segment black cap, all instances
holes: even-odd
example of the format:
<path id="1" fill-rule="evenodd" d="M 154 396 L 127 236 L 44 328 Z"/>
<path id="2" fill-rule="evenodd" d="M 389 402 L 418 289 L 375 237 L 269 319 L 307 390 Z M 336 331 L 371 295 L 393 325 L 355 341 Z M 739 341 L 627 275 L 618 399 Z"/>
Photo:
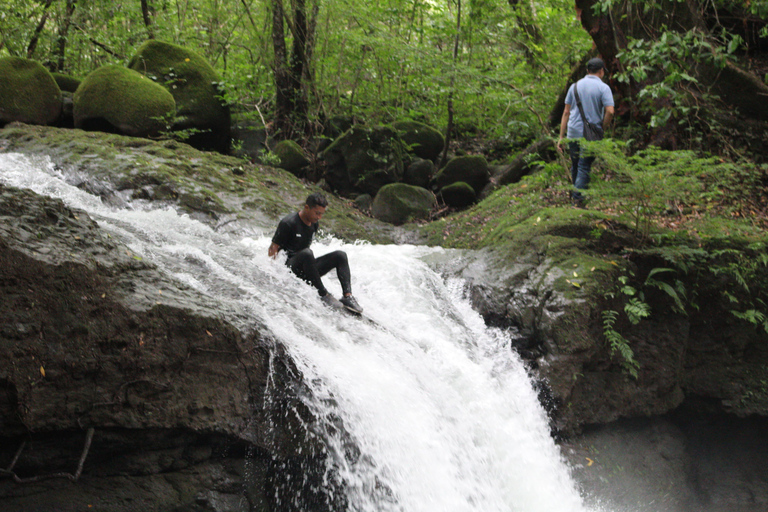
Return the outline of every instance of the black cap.
<path id="1" fill-rule="evenodd" d="M 586 66 L 588 72 L 593 73 L 597 72 L 601 69 L 606 69 L 604 61 L 600 58 L 595 57 L 589 60 Z"/>

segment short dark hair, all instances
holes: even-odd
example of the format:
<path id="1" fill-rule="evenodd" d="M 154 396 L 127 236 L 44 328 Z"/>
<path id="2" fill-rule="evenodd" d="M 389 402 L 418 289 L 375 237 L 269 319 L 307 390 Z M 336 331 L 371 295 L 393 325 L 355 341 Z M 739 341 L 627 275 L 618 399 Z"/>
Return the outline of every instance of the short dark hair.
<path id="1" fill-rule="evenodd" d="M 588 61 L 586 66 L 589 73 L 595 73 L 602 69 L 606 69 L 605 64 L 603 60 L 599 58 L 595 57 Z"/>
<path id="2" fill-rule="evenodd" d="M 326 207 L 328 206 L 328 202 L 324 195 L 318 192 L 309 195 L 306 200 L 305 203 L 308 207 L 312 208 L 316 206 Z"/>

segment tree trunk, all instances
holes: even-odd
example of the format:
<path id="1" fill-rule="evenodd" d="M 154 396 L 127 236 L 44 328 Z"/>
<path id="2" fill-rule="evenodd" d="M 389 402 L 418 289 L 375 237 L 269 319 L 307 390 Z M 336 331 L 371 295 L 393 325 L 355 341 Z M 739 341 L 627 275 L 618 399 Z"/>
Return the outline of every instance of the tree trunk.
<path id="1" fill-rule="evenodd" d="M 292 32 L 293 40 L 290 57 L 288 56 L 284 24 L 285 12 L 282 0 L 272 0 L 272 36 L 274 55 L 274 68 L 276 92 L 275 117 L 275 126 L 280 138 L 289 138 L 296 134 L 305 134 L 309 126 L 309 92 L 312 88 L 311 58 L 314 39 L 314 31 L 317 8 L 313 11 L 313 16 L 308 19 L 306 0 L 292 0 L 293 21 L 289 26 Z"/>
<path id="2" fill-rule="evenodd" d="M 290 66 L 291 70 L 290 76 L 292 92 L 294 96 L 294 105 L 293 116 L 296 132 L 303 132 L 306 127 L 308 112 L 308 92 L 305 85 L 307 77 L 308 65 L 306 53 L 309 35 L 305 0 L 293 0 L 293 41 Z"/>
<path id="3" fill-rule="evenodd" d="M 287 62 L 287 54 L 284 30 L 284 13 L 282 0 L 272 0 L 272 37 L 274 57 L 274 71 L 276 96 L 275 101 L 275 130 L 283 138 L 289 138 L 292 131 L 290 116 L 294 106 L 291 77 Z"/>
<path id="4" fill-rule="evenodd" d="M 147 30 L 148 38 L 153 39 L 155 38 L 154 33 L 152 26 L 152 9 L 149 4 L 149 0 L 141 0 L 141 6 L 143 19 L 145 26 Z"/>
<path id="5" fill-rule="evenodd" d="M 75 10 L 76 4 L 76 0 L 67 0 L 66 12 L 64 21 L 60 29 L 57 44 L 57 48 L 54 54 L 56 60 L 55 71 L 63 71 L 65 62 L 66 46 L 69 30 L 72 24 L 72 20 Z"/>
<path id="6" fill-rule="evenodd" d="M 51 5 L 53 0 L 46 0 L 43 13 L 39 22 L 34 32 L 27 49 L 27 58 L 31 59 L 39 41 L 39 37 L 43 30 L 47 21 L 49 14 L 49 9 Z"/>
<path id="7" fill-rule="evenodd" d="M 455 70 L 451 77 L 449 92 L 447 100 L 447 110 L 448 116 L 445 140 L 443 151 L 438 168 L 444 167 L 447 162 L 447 154 L 452 135 L 454 114 L 454 106 L 453 101 L 455 82 Z M 460 41 L 461 25 L 461 0 L 457 0 L 457 11 L 456 34 L 454 42 L 453 56 L 454 68 L 458 60 L 458 54 Z"/>

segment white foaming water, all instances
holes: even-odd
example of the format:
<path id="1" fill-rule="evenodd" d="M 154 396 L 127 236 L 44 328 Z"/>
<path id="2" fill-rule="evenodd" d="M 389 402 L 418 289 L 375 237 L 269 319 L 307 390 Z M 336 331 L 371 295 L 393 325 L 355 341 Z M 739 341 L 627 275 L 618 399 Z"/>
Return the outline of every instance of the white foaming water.
<path id="1" fill-rule="evenodd" d="M 247 328 L 262 323 L 288 349 L 317 399 L 310 405 L 320 418 L 341 417 L 347 436 L 328 436 L 334 467 L 346 485 L 351 511 L 455 512 L 579 512 L 585 509 L 548 430 L 547 422 L 524 369 L 503 332 L 487 328 L 463 295 L 463 283 L 442 278 L 428 263 L 455 258 L 457 254 L 437 248 L 342 243 L 334 239 L 320 239 L 312 246 L 317 255 L 340 248 L 348 253 L 352 269 L 354 293 L 366 312 L 379 326 L 323 308 L 315 291 L 292 275 L 283 264 L 266 256 L 274 226 L 255 227 L 249 236 L 233 233 L 223 234 L 170 209 L 114 209 L 104 205 L 100 199 L 70 185 L 49 161 L 12 154 L 0 154 L 0 179 L 2 183 L 63 199 L 68 206 L 82 209 L 139 256 L 221 304 L 222 315 Z M 328 289 L 337 294 L 341 288 L 334 275 L 324 277 Z M 343 446 L 351 441 L 360 452 L 353 457 Z"/>

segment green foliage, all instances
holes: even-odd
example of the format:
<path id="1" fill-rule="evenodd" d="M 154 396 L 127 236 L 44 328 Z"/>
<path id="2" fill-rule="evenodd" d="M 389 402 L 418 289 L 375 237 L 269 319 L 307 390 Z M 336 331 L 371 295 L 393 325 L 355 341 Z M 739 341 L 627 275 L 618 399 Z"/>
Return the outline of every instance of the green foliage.
<path id="1" fill-rule="evenodd" d="M 634 353 L 627 340 L 619 332 L 615 330 L 615 324 L 619 314 L 613 310 L 605 310 L 602 312 L 603 320 L 603 332 L 610 345 L 612 354 L 618 353 L 621 358 L 621 365 L 625 372 L 636 379 L 638 376 L 639 365 L 635 358 Z"/>
<path id="2" fill-rule="evenodd" d="M 751 218 L 745 213 L 757 208 L 764 199 L 764 182 L 768 173 L 767 166 L 744 161 L 731 162 L 715 157 L 701 157 L 690 151 L 666 151 L 652 146 L 630 155 L 632 141 L 624 142 L 612 139 L 588 143 L 589 148 L 598 158 L 591 187 L 590 195 L 616 211 L 632 225 L 638 246 L 652 242 L 657 219 L 664 215 L 679 215 L 683 210 L 722 216 L 722 221 L 709 220 L 710 229 L 722 232 L 731 229 L 747 234 L 760 234 L 760 218 Z M 740 228 L 726 228 L 720 224 L 736 218 L 743 220 Z"/>
<path id="3" fill-rule="evenodd" d="M 452 60 L 457 11 L 454 2 L 425 2 L 421 0 L 387 0 L 383 2 L 359 2 L 347 0 L 307 1 L 307 9 L 317 30 L 308 68 L 312 79 L 309 92 L 311 121 L 323 123 L 334 116 L 343 115 L 379 125 L 396 120 L 415 120 L 443 129 L 446 120 L 445 105 L 449 92 L 453 91 L 457 125 L 464 131 L 524 141 L 545 130 L 540 115 L 549 110 L 571 68 L 591 46 L 590 38 L 578 23 L 570 0 L 549 0 L 513 5 L 504 0 L 486 0 L 464 3 L 458 61 Z M 274 103 L 273 49 L 269 31 L 272 18 L 270 2 L 244 2 L 240 0 L 151 0 L 151 28 L 146 27 L 137 0 L 91 0 L 77 3 L 66 40 L 64 67 L 58 71 L 82 77 L 104 64 L 125 64 L 152 31 L 155 39 L 191 48 L 214 67 L 219 76 L 216 86 L 229 103 L 247 112 L 257 112 L 269 121 Z M 6 0 L 0 12 L 0 54 L 23 56 L 43 13 L 44 2 Z M 65 1 L 54 1 L 48 10 L 49 16 L 33 58 L 43 62 L 57 61 L 58 37 L 67 20 Z M 288 27 L 293 23 L 290 6 L 285 2 Z M 289 30 L 287 47 L 292 43 Z"/>
<path id="4" fill-rule="evenodd" d="M 605 294 L 605 298 L 624 302 L 623 311 L 627 320 L 632 325 L 637 325 L 644 319 L 649 318 L 652 313 L 651 308 L 646 298 L 646 292 L 652 289 L 656 289 L 664 293 L 671 298 L 674 304 L 672 308 L 677 313 L 686 314 L 685 308 L 686 292 L 685 286 L 682 280 L 675 278 L 672 283 L 667 282 L 660 278 L 664 275 L 674 275 L 676 271 L 671 268 L 656 267 L 650 270 L 643 281 L 638 286 L 635 272 L 631 270 L 625 275 L 619 275 L 615 287 Z M 603 320 L 603 332 L 611 347 L 612 354 L 617 352 L 621 357 L 622 368 L 636 379 L 639 367 L 629 343 L 617 330 L 615 326 L 617 321 L 620 317 L 618 312 L 612 309 L 607 309 L 602 312 Z"/>
<path id="5" fill-rule="evenodd" d="M 716 46 L 698 30 L 691 30 L 683 34 L 667 30 L 654 40 L 630 39 L 625 49 L 617 55 L 623 64 L 624 70 L 616 75 L 618 81 L 628 84 L 633 81 L 645 85 L 637 97 L 637 103 L 641 110 L 651 113 L 648 123 L 653 128 L 664 126 L 671 120 L 681 124 L 689 121 L 698 111 L 697 97 L 703 96 L 698 89 L 698 80 L 693 76 L 696 65 L 703 63 L 713 63 L 722 67 L 725 63 L 724 57 L 717 51 Z M 647 7 L 653 2 L 645 2 Z"/>

